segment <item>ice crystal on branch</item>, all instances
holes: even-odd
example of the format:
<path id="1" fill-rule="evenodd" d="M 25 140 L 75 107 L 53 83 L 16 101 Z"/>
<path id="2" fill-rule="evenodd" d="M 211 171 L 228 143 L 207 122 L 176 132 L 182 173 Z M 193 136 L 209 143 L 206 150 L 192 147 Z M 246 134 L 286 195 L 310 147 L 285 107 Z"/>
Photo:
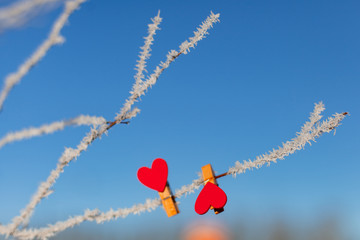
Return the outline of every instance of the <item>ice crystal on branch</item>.
<path id="1" fill-rule="evenodd" d="M 36 50 L 23 64 L 19 66 L 17 71 L 8 75 L 5 80 L 5 83 L 3 89 L 0 93 L 0 110 L 2 110 L 5 101 L 8 95 L 15 85 L 19 83 L 22 79 L 30 70 L 33 67 L 43 58 L 51 47 L 57 44 L 63 43 L 65 40 L 60 34 L 60 32 L 63 27 L 74 10 L 75 10 L 79 7 L 81 3 L 85 2 L 85 0 L 75 0 L 71 1 L 67 1 L 65 5 L 65 9 L 59 17 L 54 24 L 52 29 L 48 37 Z"/>
<path id="2" fill-rule="evenodd" d="M 315 125 L 321 118 L 320 114 L 324 109 L 323 103 L 315 104 L 314 110 L 310 115 L 309 121 L 305 123 L 295 138 L 287 142 L 281 147 L 269 153 L 260 155 L 253 160 L 244 161 L 243 163 L 237 162 L 234 164 L 236 165 L 228 169 L 227 175 L 231 175 L 236 176 L 254 168 L 258 169 L 266 163 L 272 162 L 276 162 L 276 160 L 282 160 L 287 156 L 294 153 L 295 151 L 303 149 L 307 143 L 309 144 L 324 133 L 327 133 L 335 129 L 340 125 L 346 114 L 335 114 L 331 117 L 317 125 Z M 84 215 L 82 215 L 71 217 L 67 220 L 58 222 L 45 228 L 20 230 L 15 232 L 14 236 L 21 239 L 32 239 L 36 238 L 41 239 L 46 239 L 55 235 L 60 232 L 86 221 L 94 221 L 98 223 L 102 223 L 106 221 L 115 220 L 120 217 L 124 218 L 131 214 L 139 214 L 148 211 L 152 211 L 161 205 L 161 200 L 157 198 L 156 199 L 148 200 L 143 204 L 136 204 L 132 207 L 115 210 L 111 209 L 106 212 L 102 212 L 97 209 L 91 210 L 85 210 Z M 204 183 L 204 182 L 201 176 L 190 184 L 186 185 L 175 191 L 175 197 L 178 199 L 200 188 Z"/>
<path id="3" fill-rule="evenodd" d="M 106 120 L 102 117 L 96 117 L 81 115 L 76 118 L 64 121 L 60 121 L 54 122 L 50 124 L 43 125 L 37 128 L 33 127 L 28 128 L 20 131 L 14 132 L 9 133 L 0 139 L 0 148 L 12 142 L 18 141 L 35 137 L 47 134 L 50 134 L 57 131 L 63 130 L 66 126 L 70 126 L 75 125 L 73 126 L 91 125 L 96 128 L 98 126 L 106 123 Z"/>
<path id="4" fill-rule="evenodd" d="M 0 225 L 0 234 L 14 237 L 18 239 L 47 239 L 54 236 L 58 233 L 87 221 L 92 221 L 99 224 L 108 221 L 126 217 L 131 214 L 139 214 L 152 211 L 162 205 L 159 198 L 145 200 L 145 203 L 137 204 L 127 208 L 111 209 L 105 213 L 97 209 L 92 210 L 86 209 L 82 215 L 70 217 L 64 221 L 60 221 L 41 228 L 20 228 L 27 224 L 37 205 L 54 191 L 52 187 L 68 165 L 75 160 L 97 139 L 108 132 L 114 126 L 121 123 L 128 123 L 129 119 L 136 117 L 140 110 L 133 105 L 155 84 L 163 71 L 169 67 L 171 63 L 181 55 L 189 53 L 191 48 L 195 48 L 200 40 L 204 39 L 215 23 L 219 22 L 219 14 L 211 13 L 188 40 L 181 43 L 178 50 L 170 50 L 166 56 L 164 62 L 160 62 L 150 75 L 145 78 L 146 68 L 146 62 L 149 58 L 155 34 L 162 20 L 159 12 L 148 26 L 148 35 L 145 39 L 136 66 L 135 80 L 129 96 L 112 123 L 101 117 L 80 116 L 71 120 L 55 122 L 35 128 L 25 129 L 19 132 L 11 133 L 0 139 L 0 148 L 8 143 L 46 134 L 61 130 L 70 125 L 93 125 L 92 129 L 87 133 L 76 147 L 67 147 L 59 158 L 56 166 L 45 181 L 41 183 L 28 203 L 18 216 L 14 217 L 8 225 Z M 259 168 L 266 164 L 268 165 L 284 158 L 314 141 L 324 133 L 334 130 L 340 125 L 346 114 L 336 114 L 326 120 L 319 122 L 322 118 L 321 113 L 325 110 L 324 106 L 321 102 L 316 104 L 314 110 L 310 115 L 310 119 L 303 126 L 293 139 L 289 140 L 280 147 L 269 152 L 258 156 L 253 160 L 249 160 L 242 163 L 238 162 L 226 172 L 218 177 L 222 177 L 230 175 L 234 176 L 255 168 Z M 52 46 L 63 42 L 64 38 L 59 33 L 73 11 L 79 7 L 85 0 L 68 0 L 65 5 L 65 9 L 56 21 L 48 37 L 38 48 L 31 57 L 20 66 L 17 71 L 9 75 L 5 80 L 4 88 L 0 93 L 0 109 L 12 89 L 30 70 L 36 64 L 41 60 Z M 205 183 L 201 176 L 175 191 L 174 198 L 180 198 L 194 192 Z M 42 3 L 59 0 L 28 0 L 34 4 Z"/>
<path id="5" fill-rule="evenodd" d="M 116 117 L 114 122 L 109 125 L 104 123 L 93 129 L 83 138 L 76 148 L 67 148 L 59 159 L 57 166 L 50 174 L 46 181 L 42 182 L 26 207 L 22 210 L 20 215 L 13 218 L 12 222 L 4 228 L 0 228 L 0 232 L 3 231 L 8 235 L 14 235 L 15 230 L 21 225 L 28 222 L 35 208 L 40 202 L 44 198 L 50 194 L 50 189 L 70 162 L 79 157 L 82 152 L 86 150 L 91 143 L 96 139 L 100 137 L 105 133 L 113 126 L 127 119 L 133 118 L 139 113 L 139 109 L 136 108 L 132 109 L 133 105 L 141 95 L 144 95 L 147 89 L 156 83 L 156 81 L 164 70 L 184 51 L 184 49 L 179 52 L 170 51 L 167 57 L 167 61 L 159 65 L 146 81 L 142 82 L 141 78 L 135 77 L 135 81 L 131 95 L 126 101 L 120 112 Z M 215 15 L 212 12 L 211 14 L 195 33 L 194 37 L 189 40 L 193 43 L 189 47 L 193 46 L 207 34 L 208 29 L 212 27 L 212 24 L 218 21 L 219 14 Z M 71 9 L 75 10 L 82 0 L 76 0 L 73 2 L 67 2 L 65 12 L 61 15 L 60 19 L 64 19 L 68 17 Z M 153 19 L 153 25 L 148 26 L 150 27 L 149 34 L 153 35 L 161 19 L 159 15 Z M 142 53 L 140 56 L 146 56 L 149 52 L 150 42 L 152 37 L 148 37 L 145 42 L 145 46 Z M 58 20 L 53 29 L 58 29 L 58 31 L 54 31 L 58 34 L 62 26 L 62 21 Z M 141 67 L 138 71 L 145 70 L 145 61 L 139 60 L 142 62 Z M 141 76 L 141 72 L 135 76 Z M 147 57 L 141 57 L 141 59 L 145 59 Z"/>

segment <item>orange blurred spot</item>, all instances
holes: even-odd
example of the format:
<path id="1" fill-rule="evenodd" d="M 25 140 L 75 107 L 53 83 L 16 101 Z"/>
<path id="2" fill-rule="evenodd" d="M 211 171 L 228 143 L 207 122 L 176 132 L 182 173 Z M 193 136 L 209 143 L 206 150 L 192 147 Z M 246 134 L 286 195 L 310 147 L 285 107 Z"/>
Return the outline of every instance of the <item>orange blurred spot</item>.
<path id="1" fill-rule="evenodd" d="M 196 222 L 189 225 L 184 232 L 184 233 L 181 239 L 184 240 L 228 240 L 230 239 L 228 233 L 225 229 L 220 223 L 216 222 L 203 221 L 201 222 Z"/>

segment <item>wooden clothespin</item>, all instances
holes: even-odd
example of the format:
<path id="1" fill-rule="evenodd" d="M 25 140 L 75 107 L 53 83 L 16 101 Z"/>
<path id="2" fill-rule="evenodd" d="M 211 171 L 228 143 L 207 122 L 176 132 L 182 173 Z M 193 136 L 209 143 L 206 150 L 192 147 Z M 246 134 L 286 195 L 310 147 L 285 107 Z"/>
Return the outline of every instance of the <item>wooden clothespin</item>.
<path id="1" fill-rule="evenodd" d="M 168 216 L 169 217 L 173 216 L 179 213 L 177 205 L 175 201 L 175 197 L 172 194 L 169 184 L 167 180 L 168 174 L 168 168 L 167 164 L 165 160 L 160 158 L 158 158 L 153 161 L 151 168 L 146 167 L 142 167 L 138 170 L 137 175 L 140 182 L 146 186 L 158 192 L 162 201 L 165 210 Z"/>
<path id="2" fill-rule="evenodd" d="M 205 185 L 208 182 L 210 182 L 218 186 L 214 172 L 212 168 L 211 164 L 207 164 L 201 168 L 204 181 L 205 181 Z M 211 206 L 210 209 L 213 209 L 216 215 L 224 211 L 224 208 L 215 208 Z"/>
<path id="3" fill-rule="evenodd" d="M 171 217 L 178 214 L 180 212 L 176 203 L 175 198 L 172 194 L 170 187 L 168 182 L 167 181 L 166 186 L 163 192 L 158 192 L 162 201 L 162 203 L 166 212 L 169 218 L 170 217 Z"/>

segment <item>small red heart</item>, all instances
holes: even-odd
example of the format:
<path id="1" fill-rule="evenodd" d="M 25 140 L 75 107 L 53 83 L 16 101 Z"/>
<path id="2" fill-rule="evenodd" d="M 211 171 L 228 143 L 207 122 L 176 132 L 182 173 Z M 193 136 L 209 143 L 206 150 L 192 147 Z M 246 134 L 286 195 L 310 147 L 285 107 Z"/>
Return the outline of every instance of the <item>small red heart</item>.
<path id="1" fill-rule="evenodd" d="M 163 192 L 165 188 L 167 182 L 168 172 L 168 167 L 166 161 L 160 158 L 158 158 L 153 161 L 152 166 L 151 168 L 146 167 L 142 167 L 138 170 L 137 175 L 138 178 L 141 183 L 150 188 L 159 192 Z"/>
<path id="2" fill-rule="evenodd" d="M 210 208 L 211 206 L 215 208 L 215 209 L 222 208 L 226 205 L 227 199 L 227 197 L 225 193 L 221 188 L 214 184 L 210 182 L 207 182 L 203 189 L 201 191 L 199 195 L 196 200 L 195 206 L 195 210 L 198 214 L 202 215 L 206 213 Z"/>

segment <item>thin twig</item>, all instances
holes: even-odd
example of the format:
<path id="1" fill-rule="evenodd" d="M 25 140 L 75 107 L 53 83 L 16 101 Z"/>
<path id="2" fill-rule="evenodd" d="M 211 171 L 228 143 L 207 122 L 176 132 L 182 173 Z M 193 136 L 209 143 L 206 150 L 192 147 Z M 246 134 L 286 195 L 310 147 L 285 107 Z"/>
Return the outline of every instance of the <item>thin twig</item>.
<path id="1" fill-rule="evenodd" d="M 3 89 L 0 94 L 0 111 L 3 107 L 3 105 L 8 95 L 15 85 L 19 83 L 26 74 L 44 57 L 50 48 L 55 45 L 63 43 L 66 40 L 60 34 L 61 30 L 67 21 L 72 12 L 76 10 L 85 0 L 74 0 L 72 1 L 68 0 L 65 5 L 65 9 L 63 12 L 55 22 L 48 37 L 25 62 L 18 67 L 17 71 L 8 75 L 5 80 Z"/>
<path id="2" fill-rule="evenodd" d="M 32 127 L 28 128 L 15 132 L 11 132 L 7 134 L 2 138 L 0 140 L 0 149 L 6 145 L 13 142 L 31 138 L 47 134 L 50 134 L 63 129 L 68 126 L 82 126 L 84 125 L 96 127 L 105 123 L 105 119 L 102 117 L 97 117 L 91 116 L 81 115 L 77 117 L 69 120 L 59 121 L 48 124 L 43 125 L 39 127 Z"/>
<path id="3" fill-rule="evenodd" d="M 76 149 L 70 148 L 66 149 L 58 161 L 56 169 L 52 170 L 45 182 L 42 182 L 26 207 L 22 210 L 20 215 L 13 218 L 12 222 L 6 227 L 8 235 L 12 235 L 21 224 L 27 223 L 35 208 L 40 202 L 44 198 L 49 195 L 51 191 L 50 189 L 68 164 L 79 156 L 82 152 L 86 150 L 91 143 L 96 139 L 100 137 L 111 128 L 122 121 L 130 119 L 134 117 L 139 113 L 139 109 L 135 108 L 131 110 L 132 106 L 139 97 L 145 94 L 146 90 L 153 85 L 154 85 L 161 74 L 170 64 L 174 59 L 182 53 L 186 54 L 189 51 L 190 47 L 195 47 L 198 41 L 202 40 L 208 33 L 213 24 L 219 21 L 219 14 L 214 14 L 211 12 L 210 16 L 206 19 L 194 33 L 194 37 L 189 38 L 190 42 L 186 41 L 180 45 L 180 52 L 172 51 L 167 55 L 167 61 L 160 64 L 144 84 L 141 84 L 141 88 L 131 91 L 131 95 L 126 102 L 113 122 L 99 126 L 98 129 L 92 129 L 82 140 Z"/>
<path id="4" fill-rule="evenodd" d="M 0 33 L 6 30 L 11 28 L 18 27 L 23 24 L 28 20 L 39 12 L 39 11 L 44 10 L 44 6 L 48 7 L 56 3 L 65 0 L 20 0 L 8 6 L 4 7 L 0 9 Z"/>
<path id="5" fill-rule="evenodd" d="M 99 224 L 100 224 L 106 221 L 115 220 L 121 217 L 124 218 L 131 214 L 139 214 L 147 211 L 149 212 L 154 210 L 161 205 L 161 200 L 158 198 L 146 200 L 145 204 L 136 204 L 129 208 L 113 210 L 112 209 L 107 212 L 102 212 L 97 209 L 85 211 L 84 215 L 80 215 L 71 217 L 67 220 L 58 222 L 43 228 L 34 229 L 18 230 L 14 233 L 14 236 L 20 239 L 32 239 L 36 238 L 41 239 L 47 239 L 62 231 L 80 224 L 85 221 L 94 221 Z M 219 175 L 218 177 L 223 177 L 231 174 L 234 176 L 252 168 L 250 164 L 255 163 L 257 169 L 263 165 L 258 159 L 264 159 L 265 164 L 267 158 L 277 152 L 278 159 L 284 159 L 284 156 L 294 153 L 293 149 L 302 150 L 307 143 L 309 144 L 324 133 L 329 132 L 340 125 L 346 114 L 336 114 L 316 126 L 314 125 L 318 122 L 313 120 L 320 118 L 320 112 L 313 112 L 316 114 L 311 114 L 310 121 L 305 123 L 302 129 L 306 126 L 309 126 L 308 131 L 300 131 L 301 134 L 285 144 L 290 145 L 294 148 L 286 148 L 280 147 L 269 154 L 264 154 L 256 157 L 254 161 L 250 161 L 242 163 L 236 162 L 235 166 L 230 168 L 226 175 L 224 174 Z M 191 184 L 184 186 L 175 192 L 174 197 L 180 198 L 194 192 L 194 190 L 198 189 L 205 183 L 201 177 L 199 179 L 195 179 Z M 270 161 L 276 162 L 277 158 Z M 0 225 L 0 232 L 5 230 L 2 230 Z"/>

